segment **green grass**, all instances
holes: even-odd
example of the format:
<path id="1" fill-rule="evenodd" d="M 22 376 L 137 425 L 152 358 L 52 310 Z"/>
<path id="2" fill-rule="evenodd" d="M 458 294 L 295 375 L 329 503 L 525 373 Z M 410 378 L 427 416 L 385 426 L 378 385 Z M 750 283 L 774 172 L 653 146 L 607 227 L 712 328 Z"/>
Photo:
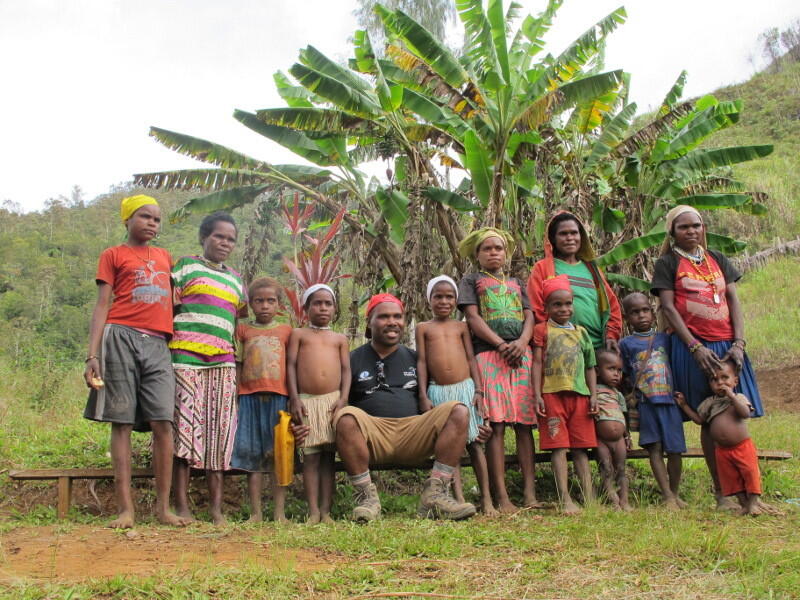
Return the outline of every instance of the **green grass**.
<path id="1" fill-rule="evenodd" d="M 800 363 L 800 344 L 797 339 L 798 325 L 800 319 L 800 258 L 788 257 L 771 263 L 760 269 L 747 273 L 738 286 L 737 290 L 742 303 L 746 326 L 747 350 L 756 367 L 776 367 L 782 365 L 791 365 Z"/>

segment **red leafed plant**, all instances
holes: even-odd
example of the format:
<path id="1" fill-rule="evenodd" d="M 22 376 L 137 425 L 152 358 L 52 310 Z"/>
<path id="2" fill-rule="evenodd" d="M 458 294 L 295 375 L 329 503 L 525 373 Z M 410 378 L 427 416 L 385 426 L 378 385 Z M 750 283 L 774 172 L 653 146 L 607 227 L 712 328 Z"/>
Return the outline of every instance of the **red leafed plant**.
<path id="1" fill-rule="evenodd" d="M 295 290 L 285 286 L 284 290 L 292 311 L 291 317 L 296 326 L 305 325 L 306 317 L 300 298 L 305 289 L 317 283 L 327 284 L 336 279 L 350 277 L 350 274 L 336 274 L 341 262 L 340 256 L 326 256 L 325 251 L 341 228 L 344 209 L 339 212 L 327 228 L 327 232 L 321 239 L 306 234 L 315 208 L 310 203 L 301 209 L 299 195 L 295 194 L 291 209 L 284 203 L 282 207 L 283 216 L 292 238 L 294 253 L 293 260 L 283 256 L 284 264 L 295 280 Z M 302 248 L 301 234 L 308 247 Z"/>

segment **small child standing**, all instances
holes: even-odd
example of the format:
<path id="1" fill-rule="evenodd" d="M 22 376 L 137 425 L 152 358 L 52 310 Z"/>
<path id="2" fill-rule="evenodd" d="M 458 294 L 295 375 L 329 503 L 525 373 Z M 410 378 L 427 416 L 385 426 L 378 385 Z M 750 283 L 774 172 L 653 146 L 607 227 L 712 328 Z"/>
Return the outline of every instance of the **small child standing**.
<path id="1" fill-rule="evenodd" d="M 492 503 L 486 460 L 479 438 L 484 428 L 483 390 L 479 371 L 474 356 L 469 330 L 465 322 L 450 319 L 456 307 L 458 294 L 456 282 L 445 274 L 429 280 L 426 293 L 434 318 L 430 321 L 419 324 L 416 329 L 417 371 L 419 390 L 419 409 L 421 413 L 448 401 L 455 400 L 468 407 L 470 417 L 467 440 L 467 448 L 480 490 L 482 512 L 492 517 L 497 514 Z M 454 496 L 458 502 L 464 503 L 463 489 L 459 467 L 454 474 Z M 490 433 L 490 429 L 485 426 L 485 433 Z"/>
<path id="2" fill-rule="evenodd" d="M 274 448 L 274 427 L 279 423 L 279 411 L 287 411 L 288 393 L 286 382 L 286 350 L 292 329 L 289 325 L 276 323 L 272 320 L 281 304 L 281 285 L 273 279 L 265 277 L 253 280 L 248 290 L 249 305 L 254 315 L 254 323 L 239 323 L 235 331 L 235 356 L 237 367 L 238 397 L 238 421 L 231 463 L 232 468 L 247 471 L 248 487 L 251 511 L 250 522 L 262 521 L 262 500 L 263 472 L 275 470 L 268 464 Z M 275 521 L 285 521 L 285 508 L 286 488 L 277 484 L 277 479 L 273 474 L 272 483 Z"/>
<path id="3" fill-rule="evenodd" d="M 308 327 L 294 329 L 289 340 L 287 374 L 291 412 L 295 424 L 309 426 L 309 432 L 303 443 L 303 468 L 304 486 L 309 507 L 309 524 L 333 522 L 330 515 L 334 490 L 335 434 L 332 425 L 333 417 L 347 402 L 351 380 L 349 349 L 346 336 L 332 331 L 330 326 L 337 309 L 334 291 L 325 284 L 315 284 L 306 289 L 301 299 L 309 320 Z"/>
<path id="4" fill-rule="evenodd" d="M 624 338 L 619 345 L 623 363 L 623 370 L 633 390 L 633 397 L 639 413 L 639 445 L 648 451 L 650 465 L 666 506 L 674 509 L 683 508 L 687 505 L 678 495 L 682 466 L 682 453 L 686 451 L 682 417 L 673 397 L 672 375 L 669 362 L 670 350 L 670 337 L 664 333 L 658 333 L 653 329 L 654 313 L 647 296 L 639 292 L 634 292 L 623 298 L 622 307 L 625 318 L 634 333 Z M 667 453 L 667 463 L 665 468 L 663 453 Z"/>
<path id="5" fill-rule="evenodd" d="M 131 432 L 153 430 L 153 462 L 156 490 L 156 516 L 162 523 L 183 526 L 192 520 L 177 516 L 169 510 L 173 446 L 172 426 L 174 405 L 175 383 L 167 341 L 173 333 L 173 307 L 170 280 L 171 257 L 167 250 L 148 245 L 160 230 L 161 214 L 157 201 L 149 196 L 137 195 L 121 200 L 121 219 L 127 230 L 127 242 L 105 250 L 100 255 L 96 277 L 98 296 L 91 319 L 88 352 L 84 377 L 90 392 L 84 415 L 88 419 L 111 423 L 111 449 L 118 517 L 108 525 L 113 528 L 133 528 L 135 519 L 131 483 Z"/>
<path id="6" fill-rule="evenodd" d="M 628 498 L 628 481 L 625 469 L 628 450 L 631 444 L 625 416 L 627 409 L 624 396 L 618 389 L 622 381 L 623 369 L 621 358 L 617 353 L 609 350 L 600 350 L 596 352 L 597 396 L 598 411 L 595 417 L 595 423 L 599 461 L 603 483 L 608 499 L 616 510 L 632 511 Z"/>
<path id="7" fill-rule="evenodd" d="M 750 418 L 753 408 L 747 397 L 733 391 L 739 383 L 735 364 L 731 358 L 724 361 L 709 379 L 709 385 L 714 395 L 705 399 L 695 411 L 688 405 L 684 396 L 679 392 L 675 392 L 675 399 L 679 407 L 698 425 L 708 424 L 710 433 L 715 446 L 715 460 L 723 496 L 736 495 L 743 515 L 782 514 L 777 509 L 761 501 L 762 488 L 756 448 L 749 434 L 746 419 Z"/>
<path id="8" fill-rule="evenodd" d="M 541 448 L 552 450 L 552 466 L 563 512 L 568 515 L 578 514 L 580 509 L 569 495 L 566 450 L 571 450 L 575 467 L 582 489 L 585 503 L 594 499 L 588 456 L 586 450 L 597 446 L 593 417 L 597 412 L 595 357 L 592 341 L 585 329 L 570 322 L 573 312 L 573 297 L 569 281 L 565 274 L 544 280 L 542 286 L 543 298 L 548 321 L 535 324 L 533 334 L 533 386 L 537 409 Z"/>
<path id="9" fill-rule="evenodd" d="M 530 379 L 532 354 L 529 343 L 533 325 L 533 316 L 524 286 L 518 278 L 505 276 L 506 260 L 514 250 L 513 239 L 509 233 L 495 228 L 488 227 L 471 232 L 459 245 L 459 254 L 477 264 L 478 270 L 463 277 L 459 284 L 458 307 L 464 314 L 472 335 L 472 342 L 483 386 L 485 412 L 492 430 L 486 449 L 488 469 L 494 500 L 500 512 L 509 513 L 518 510 L 509 498 L 505 481 L 505 429 L 508 424 L 514 427 L 518 461 L 523 481 L 523 502 L 526 508 L 541 508 L 535 493 L 535 451 L 532 429 L 536 422 L 536 412 L 531 393 Z"/>

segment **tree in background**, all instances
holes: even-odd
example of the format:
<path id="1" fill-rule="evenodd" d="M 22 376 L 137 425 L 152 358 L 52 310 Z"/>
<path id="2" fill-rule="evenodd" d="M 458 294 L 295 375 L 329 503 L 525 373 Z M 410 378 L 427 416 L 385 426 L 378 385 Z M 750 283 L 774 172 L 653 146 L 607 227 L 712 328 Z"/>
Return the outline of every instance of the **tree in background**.
<path id="1" fill-rule="evenodd" d="M 445 40 L 448 26 L 455 23 L 457 15 L 454 3 L 450 0 L 386 0 L 380 4 L 391 10 L 400 10 L 404 12 L 425 28 L 436 38 L 440 40 Z M 375 0 L 359 0 L 359 6 L 353 13 L 359 26 L 369 34 L 379 52 L 383 50 L 386 37 L 381 19 L 375 10 L 379 3 Z"/>

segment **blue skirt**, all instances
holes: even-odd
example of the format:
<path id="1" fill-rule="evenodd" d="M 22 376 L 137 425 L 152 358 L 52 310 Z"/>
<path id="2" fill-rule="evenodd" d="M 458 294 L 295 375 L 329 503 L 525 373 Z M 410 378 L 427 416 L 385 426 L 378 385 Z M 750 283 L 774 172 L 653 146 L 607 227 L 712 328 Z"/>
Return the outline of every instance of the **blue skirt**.
<path id="1" fill-rule="evenodd" d="M 274 428 L 279 422 L 279 410 L 287 411 L 288 397 L 277 394 L 250 394 L 238 396 L 238 423 L 231 462 L 231 468 L 254 472 L 263 472 L 272 471 L 272 454 L 274 446 Z"/>
<path id="2" fill-rule="evenodd" d="M 696 410 L 701 402 L 712 394 L 707 377 L 700 368 L 688 348 L 674 332 L 671 336 L 671 365 L 674 389 L 683 393 L 689 405 Z M 745 353 L 741 372 L 739 374 L 739 384 L 734 392 L 745 394 L 754 408 L 753 417 L 763 416 L 764 411 L 754 372 L 749 359 Z M 732 341 L 707 341 L 697 338 L 705 347 L 710 349 L 720 358 L 725 355 L 732 345 Z M 684 421 L 689 420 L 684 414 Z"/>

